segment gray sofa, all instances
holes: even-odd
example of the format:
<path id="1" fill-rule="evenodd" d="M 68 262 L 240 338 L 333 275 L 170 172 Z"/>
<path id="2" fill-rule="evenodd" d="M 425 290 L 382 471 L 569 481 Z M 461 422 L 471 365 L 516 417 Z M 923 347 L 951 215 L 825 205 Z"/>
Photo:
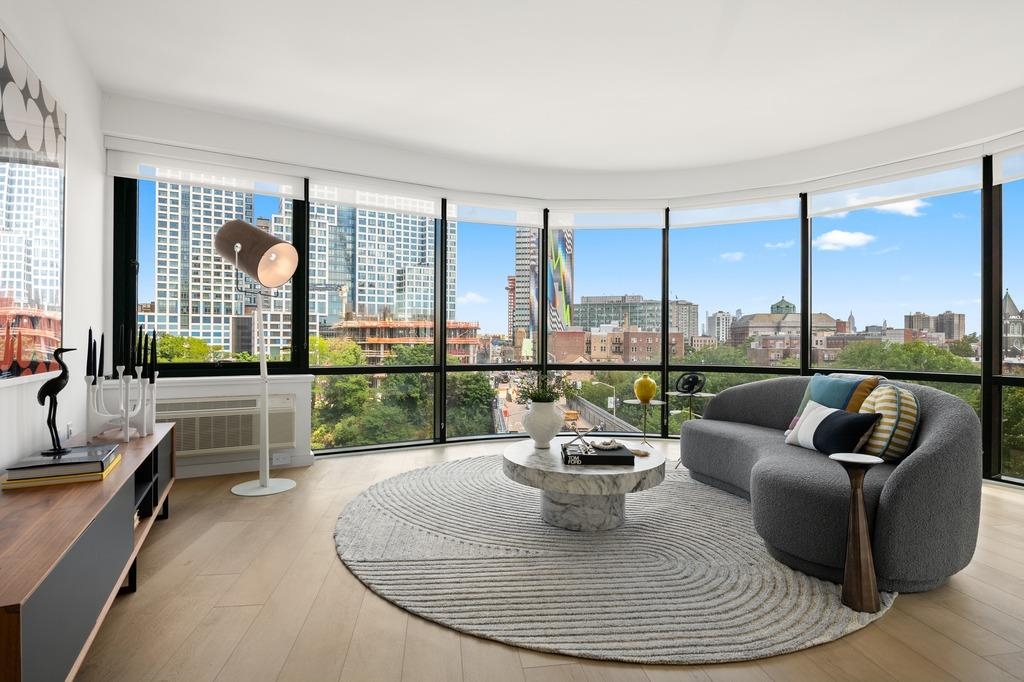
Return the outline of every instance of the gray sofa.
<path id="1" fill-rule="evenodd" d="M 772 556 L 792 568 L 834 582 L 842 582 L 850 489 L 847 473 L 823 454 L 784 443 L 784 432 L 798 408 L 810 377 L 788 377 L 755 382 L 726 389 L 708 403 L 703 419 L 685 421 L 681 433 L 681 458 L 693 478 L 751 500 L 754 525 Z M 864 489 L 879 590 L 912 592 L 933 589 L 969 563 L 975 548 L 979 524 L 982 471 L 981 428 L 976 414 L 963 400 L 934 388 L 899 382 L 891 382 L 914 393 L 919 400 L 921 414 L 918 433 L 910 453 L 896 465 L 886 462 L 867 471 Z"/>

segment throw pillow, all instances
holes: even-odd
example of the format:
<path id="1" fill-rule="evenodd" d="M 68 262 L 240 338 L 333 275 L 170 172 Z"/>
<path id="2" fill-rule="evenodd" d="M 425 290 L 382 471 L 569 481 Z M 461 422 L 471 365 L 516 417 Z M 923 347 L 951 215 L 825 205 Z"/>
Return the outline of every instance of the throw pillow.
<path id="1" fill-rule="evenodd" d="M 881 415 L 864 449 L 864 453 L 879 456 L 888 460 L 898 460 L 907 454 L 916 434 L 920 412 L 917 398 L 911 391 L 897 387 L 891 384 L 880 384 L 871 393 L 859 408 L 861 413 L 875 412 Z"/>
<path id="2" fill-rule="evenodd" d="M 822 452 L 826 454 L 858 452 L 871 434 L 880 415 L 848 412 L 840 409 L 824 406 L 814 401 L 809 401 L 795 426 L 786 437 L 786 443 Z"/>
<path id="3" fill-rule="evenodd" d="M 824 406 L 845 410 L 851 412 L 858 412 L 863 402 L 884 377 L 878 376 L 868 376 L 853 374 L 836 373 L 831 375 L 825 375 L 817 374 L 811 377 L 795 416 L 790 424 L 790 429 L 794 428 L 797 421 L 804 410 L 808 402 L 812 400 Z"/>

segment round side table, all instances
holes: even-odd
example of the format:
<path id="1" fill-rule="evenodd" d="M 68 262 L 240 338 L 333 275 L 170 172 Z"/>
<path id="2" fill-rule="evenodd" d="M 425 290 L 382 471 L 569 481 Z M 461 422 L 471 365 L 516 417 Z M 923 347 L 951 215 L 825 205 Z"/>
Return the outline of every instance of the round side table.
<path id="1" fill-rule="evenodd" d="M 848 520 L 848 535 L 841 603 L 856 611 L 874 613 L 880 610 L 880 604 L 863 492 L 863 484 L 865 473 L 871 467 L 884 461 L 879 457 L 855 453 L 835 453 L 828 457 L 843 466 L 849 476 L 851 487 L 851 496 Z"/>
<path id="2" fill-rule="evenodd" d="M 662 406 L 666 405 L 666 401 L 654 399 L 647 401 L 642 401 L 638 399 L 628 399 L 621 401 L 626 404 L 637 405 L 642 406 L 642 413 L 643 417 L 642 428 L 642 439 L 640 443 L 642 445 L 652 446 L 646 438 L 646 426 L 647 416 L 650 406 Z"/>

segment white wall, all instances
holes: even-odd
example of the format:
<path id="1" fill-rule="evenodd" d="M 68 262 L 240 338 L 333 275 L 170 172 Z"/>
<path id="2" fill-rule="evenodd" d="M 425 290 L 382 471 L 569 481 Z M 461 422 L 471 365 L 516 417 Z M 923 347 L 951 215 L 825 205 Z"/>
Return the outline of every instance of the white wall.
<path id="1" fill-rule="evenodd" d="M 56 96 L 68 115 L 65 222 L 64 311 L 64 345 L 84 349 L 88 326 L 98 330 L 108 317 L 108 297 L 103 290 L 110 264 L 105 262 L 111 238 L 104 231 L 104 158 L 100 121 L 101 95 L 95 80 L 71 40 L 62 19 L 50 0 L 0 0 L 0 26 L 49 90 Z M 4 442 L 0 448 L 0 468 L 36 449 L 50 447 L 45 425 L 45 410 L 36 403 L 36 393 L 44 378 L 34 377 L 27 379 L 0 380 L 0 412 L 2 416 Z M 84 429 L 85 419 L 84 352 L 80 350 L 67 355 L 73 379 L 59 397 L 58 426 L 71 422 L 76 430 Z"/>
<path id="2" fill-rule="evenodd" d="M 104 94 L 103 125 L 106 134 L 290 164 L 463 191 L 552 200 L 579 199 L 603 200 L 658 199 L 699 196 L 796 184 L 979 143 L 1024 129 L 1024 87 L 987 100 L 899 127 L 853 139 L 775 157 L 713 167 L 654 172 L 575 172 L 494 165 L 418 152 L 259 121 L 119 95 Z"/>

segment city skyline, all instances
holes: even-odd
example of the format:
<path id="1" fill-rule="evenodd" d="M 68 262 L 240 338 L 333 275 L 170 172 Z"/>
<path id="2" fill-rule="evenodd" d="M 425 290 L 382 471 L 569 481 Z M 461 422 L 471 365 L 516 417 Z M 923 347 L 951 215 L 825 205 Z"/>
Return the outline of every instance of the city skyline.
<path id="1" fill-rule="evenodd" d="M 877 325 L 902 326 L 903 316 L 922 310 L 933 315 L 949 310 L 965 313 L 967 333 L 978 331 L 980 307 L 980 243 L 965 255 L 963 247 L 950 251 L 950 242 L 971 244 L 964 234 L 980 222 L 978 193 L 970 191 L 860 210 L 814 220 L 814 273 L 812 309 L 844 320 L 852 310 L 860 326 Z M 783 296 L 799 305 L 799 224 L 796 218 L 670 230 L 670 300 L 687 300 L 699 305 L 701 321 L 717 310 L 765 313 L 772 302 Z M 660 228 L 617 229 L 576 229 L 574 233 L 573 303 L 579 303 L 583 296 L 636 295 L 657 300 L 661 295 Z M 479 322 L 481 333 L 508 335 L 507 276 L 516 274 L 516 228 L 462 221 L 458 222 L 454 320 Z M 144 228 L 154 222 L 154 183 L 140 182 L 139 302 L 154 300 L 152 259 L 153 231 Z M 253 201 L 253 220 L 280 213 L 281 199 L 256 195 Z M 1012 231 L 1007 230 L 1007 254 L 1024 247 Z M 1009 186 L 1007 203 L 1024 194 Z M 1013 270 L 1007 270 L 1007 287 L 1012 289 Z"/>

